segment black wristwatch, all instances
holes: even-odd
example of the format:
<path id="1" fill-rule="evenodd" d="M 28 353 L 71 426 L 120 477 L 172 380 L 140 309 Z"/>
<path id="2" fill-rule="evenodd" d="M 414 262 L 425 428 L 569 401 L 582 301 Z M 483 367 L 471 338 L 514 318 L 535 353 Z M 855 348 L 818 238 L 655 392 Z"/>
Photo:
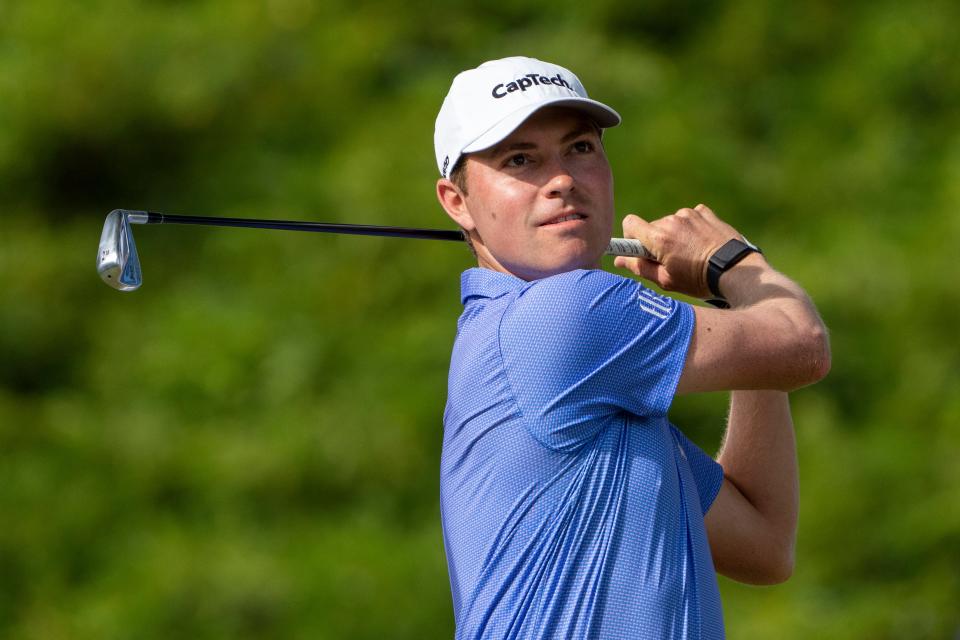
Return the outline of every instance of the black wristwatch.
<path id="1" fill-rule="evenodd" d="M 740 239 L 732 239 L 720 247 L 709 259 L 707 269 L 707 284 L 715 299 L 708 300 L 709 303 L 721 308 L 730 308 L 720 290 L 719 285 L 720 276 L 751 253 L 755 252 L 763 254 L 761 250 L 744 238 Z"/>

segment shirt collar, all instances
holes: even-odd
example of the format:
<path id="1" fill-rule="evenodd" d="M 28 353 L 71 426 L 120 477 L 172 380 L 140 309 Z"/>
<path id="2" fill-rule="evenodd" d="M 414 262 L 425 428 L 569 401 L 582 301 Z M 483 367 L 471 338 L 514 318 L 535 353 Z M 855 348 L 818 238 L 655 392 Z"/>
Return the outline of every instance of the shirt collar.
<path id="1" fill-rule="evenodd" d="M 465 305 L 470 298 L 497 298 L 528 283 L 513 275 L 478 267 L 465 270 L 461 276 L 461 303 Z"/>

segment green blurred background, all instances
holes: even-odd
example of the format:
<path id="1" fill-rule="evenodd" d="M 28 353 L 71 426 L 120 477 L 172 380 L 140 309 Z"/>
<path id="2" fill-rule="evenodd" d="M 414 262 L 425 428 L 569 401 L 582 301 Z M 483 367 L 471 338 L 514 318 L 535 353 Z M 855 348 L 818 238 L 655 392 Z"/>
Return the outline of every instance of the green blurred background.
<path id="1" fill-rule="evenodd" d="M 823 383 L 793 395 L 802 473 L 802 507 L 796 575 L 781 587 L 751 588 L 720 579 L 731 638 L 955 638 L 960 631 L 960 365 L 956 255 L 960 237 L 960 6 L 955 2 L 554 1 L 441 3 L 272 0 L 265 2 L 0 2 L 0 637 L 23 639 L 90 638 L 450 638 L 453 626 L 438 511 L 438 471 L 447 363 L 459 309 L 459 272 L 472 264 L 466 248 L 442 243 L 184 227 L 137 227 L 145 285 L 133 295 L 110 290 L 94 274 L 94 253 L 105 213 L 117 207 L 184 213 L 450 227 L 434 200 L 433 119 L 454 73 L 486 59 L 523 53 L 575 69 L 593 95 L 619 109 L 625 122 L 605 139 L 617 182 L 618 210 L 652 218 L 704 201 L 766 249 L 771 261 L 810 290 L 833 333 L 833 371 Z M 671 417 L 709 451 L 716 450 L 723 426 L 725 394 L 679 399 Z"/>

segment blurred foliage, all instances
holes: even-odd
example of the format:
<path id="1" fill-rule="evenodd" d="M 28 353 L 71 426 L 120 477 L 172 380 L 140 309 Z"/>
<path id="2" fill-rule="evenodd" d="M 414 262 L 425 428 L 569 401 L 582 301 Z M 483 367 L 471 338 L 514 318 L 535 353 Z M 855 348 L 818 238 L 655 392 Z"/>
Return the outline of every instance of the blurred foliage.
<path id="1" fill-rule="evenodd" d="M 804 491 L 796 575 L 786 585 L 758 590 L 721 580 L 729 635 L 734 638 L 949 638 L 960 632 L 960 352 L 954 324 L 960 304 L 955 253 L 960 237 L 960 61 L 955 34 L 960 5 L 950 0 L 916 2 L 654 1 L 426 3 L 271 0 L 264 2 L 0 2 L 0 194 L 0 636 L 11 638 L 449 638 L 453 625 L 438 513 L 438 464 L 447 362 L 459 311 L 459 272 L 471 264 L 467 249 L 438 243 L 183 227 L 137 228 L 146 285 L 135 294 L 118 294 L 99 283 L 92 264 L 103 217 L 110 208 L 449 227 L 433 197 L 432 121 L 454 73 L 488 58 L 524 53 L 574 68 L 593 95 L 620 110 L 625 124 L 606 135 L 622 211 L 656 217 L 704 201 L 765 248 L 773 263 L 809 288 L 832 331 L 835 365 L 827 381 L 794 395 Z M 710 451 L 719 443 L 726 397 L 714 394 L 678 400 L 672 418 Z"/>

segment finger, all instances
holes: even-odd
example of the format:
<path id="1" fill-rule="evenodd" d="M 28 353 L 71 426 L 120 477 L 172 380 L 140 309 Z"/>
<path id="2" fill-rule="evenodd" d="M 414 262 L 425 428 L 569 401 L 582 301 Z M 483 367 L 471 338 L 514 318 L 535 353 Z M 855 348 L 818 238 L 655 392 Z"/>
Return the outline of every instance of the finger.
<path id="1" fill-rule="evenodd" d="M 620 256 L 614 258 L 614 266 L 618 268 L 627 269 L 635 275 L 640 275 L 638 263 L 638 259 Z"/>
<path id="2" fill-rule="evenodd" d="M 637 268 L 636 275 L 660 285 L 668 276 L 666 268 L 659 263 L 645 259 L 637 259 Z"/>
<path id="3" fill-rule="evenodd" d="M 663 235 L 656 226 L 659 221 L 651 223 L 636 215 L 630 214 L 625 217 L 623 221 L 624 237 L 639 240 L 653 257 L 659 261 L 663 253 Z"/>
<path id="4" fill-rule="evenodd" d="M 715 219 L 717 218 L 716 214 L 708 207 L 702 203 L 697 205 L 693 208 L 706 217 L 709 217 Z"/>
<path id="5" fill-rule="evenodd" d="M 625 238 L 637 239 L 643 242 L 648 239 L 648 231 L 651 225 L 644 219 L 634 214 L 630 214 L 624 217 L 622 225 Z"/>

